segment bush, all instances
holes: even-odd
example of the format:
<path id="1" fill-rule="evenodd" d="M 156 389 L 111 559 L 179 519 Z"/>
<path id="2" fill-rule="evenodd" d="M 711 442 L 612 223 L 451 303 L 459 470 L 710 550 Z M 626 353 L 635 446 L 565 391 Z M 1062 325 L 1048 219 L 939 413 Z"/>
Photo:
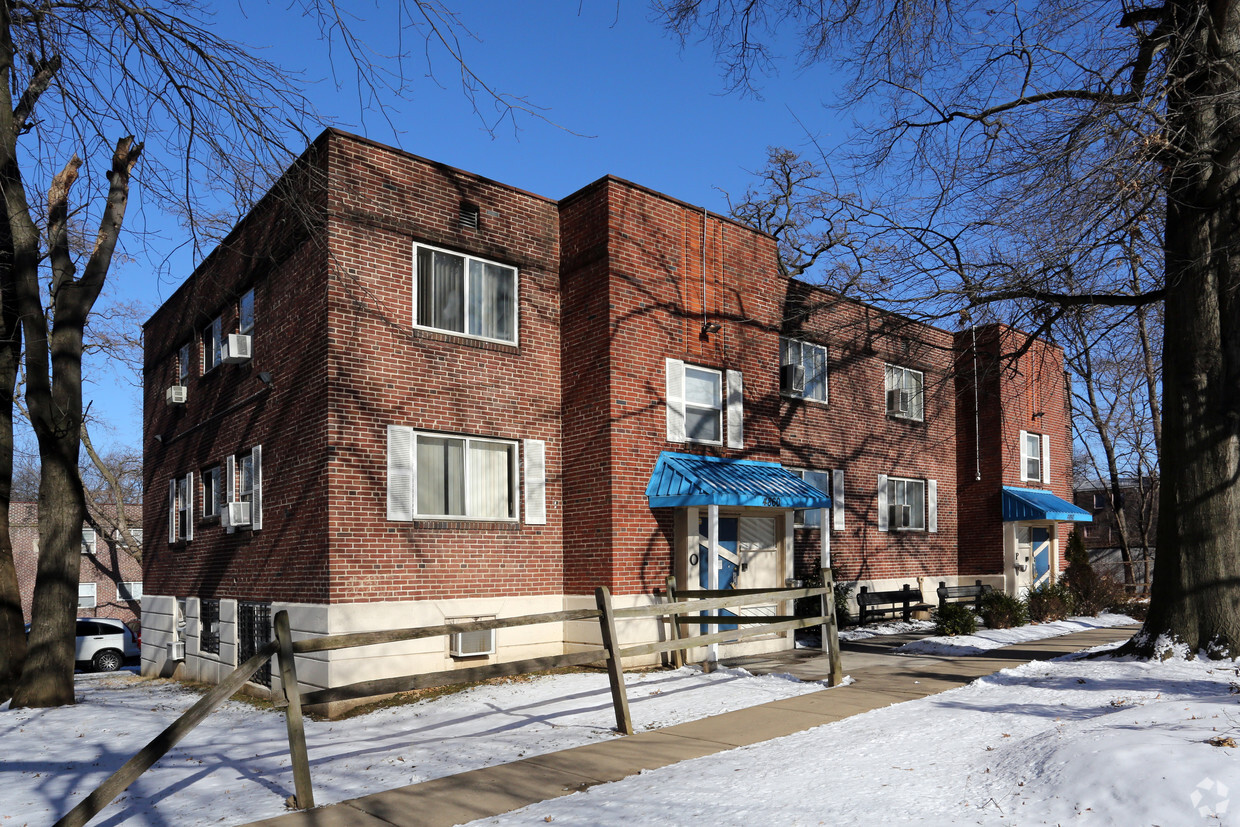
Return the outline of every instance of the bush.
<path id="1" fill-rule="evenodd" d="M 836 581 L 834 587 L 834 599 L 837 627 L 841 628 L 852 624 L 852 619 L 848 604 L 848 600 L 854 587 L 853 583 L 844 583 Z M 820 614 L 820 601 L 817 597 L 800 599 L 795 602 L 795 614 L 800 617 L 814 617 Z M 816 569 L 803 581 L 805 588 L 816 588 L 822 586 L 821 569 Z"/>
<path id="2" fill-rule="evenodd" d="M 977 629 L 977 618 L 970 605 L 961 603 L 949 603 L 935 610 L 933 616 L 936 634 L 952 636 L 974 634 Z"/>
<path id="3" fill-rule="evenodd" d="M 1111 609 L 1119 614 L 1127 615 L 1137 621 L 1144 622 L 1148 613 L 1149 607 L 1148 600 L 1140 600 L 1131 598 L 1114 605 Z"/>
<path id="4" fill-rule="evenodd" d="M 1028 621 L 1028 612 L 1024 602 L 1003 592 L 993 591 L 982 596 L 981 605 L 981 616 L 988 629 L 1005 629 L 1025 625 Z"/>
<path id="5" fill-rule="evenodd" d="M 1036 623 L 1062 620 L 1074 614 L 1074 599 L 1072 594 L 1063 583 L 1048 582 L 1030 590 L 1027 597 L 1027 607 L 1029 619 Z"/>
<path id="6" fill-rule="evenodd" d="M 1075 530 L 1069 535 L 1066 555 L 1069 565 L 1063 576 L 1062 581 L 1072 595 L 1074 611 L 1080 615 L 1095 616 L 1124 602 L 1125 597 L 1122 587 L 1109 578 L 1098 574 L 1092 567 L 1079 532 Z"/>

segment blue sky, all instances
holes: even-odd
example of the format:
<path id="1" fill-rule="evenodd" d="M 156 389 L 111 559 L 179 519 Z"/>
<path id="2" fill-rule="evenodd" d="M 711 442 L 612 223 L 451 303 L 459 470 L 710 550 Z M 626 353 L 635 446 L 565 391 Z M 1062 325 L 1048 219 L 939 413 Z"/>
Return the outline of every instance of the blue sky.
<path id="1" fill-rule="evenodd" d="M 716 211 L 726 210 L 725 192 L 740 195 L 764 161 L 767 146 L 781 145 L 810 150 L 807 128 L 826 146 L 845 138 L 846 121 L 822 108 L 837 82 L 826 65 L 802 71 L 786 60 L 779 76 L 764 80 L 761 99 L 729 93 L 708 44 L 681 45 L 652 20 L 645 3 L 591 3 L 586 0 L 545 0 L 538 2 L 458 2 L 460 19 L 479 39 L 463 43 L 470 66 L 488 83 L 545 108 L 544 116 L 564 129 L 530 116 L 517 116 L 517 132 L 507 120 L 490 136 L 463 96 L 452 64 L 442 52 L 432 57 L 437 78 L 415 78 L 413 102 L 391 101 L 390 122 L 374 112 L 360 113 L 358 96 L 347 71 L 335 76 L 315 26 L 282 4 L 220 5 L 216 20 L 222 34 L 252 46 L 263 57 L 316 80 L 307 87 L 320 110 L 352 132 L 549 197 L 561 198 L 606 174 L 613 174 Z M 108 295 L 156 307 L 189 275 L 195 262 L 184 247 L 185 232 L 173 222 L 142 208 L 139 191 L 133 220 L 158 232 L 127 241 L 132 261 L 114 271 Z M 98 364 L 85 393 L 93 414 L 110 425 L 97 431 L 96 443 L 138 446 L 141 440 L 140 391 Z M 395 50 L 395 17 L 378 2 L 353 4 L 371 20 L 361 26 L 383 52 Z M 171 277 L 157 278 L 152 264 L 172 255 L 176 264 Z M 407 50 L 420 55 L 423 45 L 416 35 L 405 40 Z M 425 72 L 426 62 L 416 57 L 409 65 Z"/>

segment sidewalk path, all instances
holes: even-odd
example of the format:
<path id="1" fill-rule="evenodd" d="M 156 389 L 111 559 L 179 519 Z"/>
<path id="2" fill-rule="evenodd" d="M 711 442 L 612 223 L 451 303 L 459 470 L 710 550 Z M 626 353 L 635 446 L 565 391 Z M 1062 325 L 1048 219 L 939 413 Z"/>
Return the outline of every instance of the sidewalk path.
<path id="1" fill-rule="evenodd" d="M 892 654 L 890 650 L 911 638 L 901 635 L 842 644 L 844 670 L 854 683 L 673 726 L 449 776 L 254 823 L 266 827 L 446 827 L 498 814 L 675 763 L 798 732 L 868 711 L 960 687 L 980 677 L 1030 661 L 1047 660 L 1091 647 L 1129 638 L 1138 626 L 1094 629 L 995 649 L 982 654 L 952 657 Z M 799 649 L 792 661 L 774 658 L 745 658 L 727 662 L 755 672 L 779 671 L 814 681 L 825 678 L 825 656 Z"/>

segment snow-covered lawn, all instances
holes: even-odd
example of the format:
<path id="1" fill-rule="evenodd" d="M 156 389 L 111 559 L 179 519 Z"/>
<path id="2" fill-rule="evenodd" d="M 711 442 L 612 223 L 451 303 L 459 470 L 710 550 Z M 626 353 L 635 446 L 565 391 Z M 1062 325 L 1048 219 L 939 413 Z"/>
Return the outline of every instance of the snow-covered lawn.
<path id="1" fill-rule="evenodd" d="M 1134 624 L 1135 620 L 1125 615 L 1105 613 L 1095 617 L 1075 617 L 1060 621 L 1032 624 L 1010 629 L 984 629 L 972 635 L 945 636 L 931 637 L 905 644 L 894 651 L 904 654 L 920 654 L 946 656 L 977 654 L 993 649 L 1024 642 L 1054 637 L 1095 628 L 1103 628 Z M 930 631 L 934 630 L 931 622 Z"/>
<path id="2" fill-rule="evenodd" d="M 605 673 L 584 673 L 516 680 L 336 722 L 305 722 L 316 804 L 331 802 L 614 737 L 615 718 Z M 0 710 L 0 827 L 52 824 L 200 697 L 171 681 L 142 679 L 128 672 L 77 675 L 77 705 L 43 710 Z M 220 708 L 91 823 L 103 825 L 233 825 L 281 814 L 293 788 L 284 715 L 232 700 Z M 822 689 L 823 685 L 774 676 L 756 677 L 742 670 L 720 670 L 708 675 L 689 668 L 625 676 L 635 729 L 649 730 Z"/>
<path id="3" fill-rule="evenodd" d="M 1052 824 L 1180 827 L 1197 824 L 1240 824 L 1240 750 L 1227 744 L 1240 741 L 1240 672 L 1236 662 L 1170 660 L 1162 663 L 1101 659 L 1035 663 L 1007 670 L 946 693 L 877 710 L 790 736 L 648 772 L 474 824 L 828 825 L 949 824 L 1022 825 Z"/>

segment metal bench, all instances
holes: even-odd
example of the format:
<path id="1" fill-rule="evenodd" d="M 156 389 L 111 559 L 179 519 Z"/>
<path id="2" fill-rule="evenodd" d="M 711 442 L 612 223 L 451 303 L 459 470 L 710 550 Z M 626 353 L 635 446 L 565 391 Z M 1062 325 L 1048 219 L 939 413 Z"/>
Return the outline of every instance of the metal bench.
<path id="1" fill-rule="evenodd" d="M 984 585 L 980 579 L 973 585 L 947 586 L 944 581 L 940 581 L 937 593 L 940 609 L 949 603 L 961 603 L 972 602 L 974 611 L 980 613 L 982 599 L 984 595 L 994 590 L 991 585 Z"/>
<path id="2" fill-rule="evenodd" d="M 872 592 L 865 586 L 861 587 L 856 597 L 859 610 L 859 622 L 862 626 L 867 622 L 867 618 L 872 615 L 901 614 L 904 621 L 910 621 L 912 611 L 928 610 L 934 607 L 930 604 L 924 603 L 920 588 L 911 588 L 909 584 L 904 584 L 901 590 L 876 591 Z"/>

